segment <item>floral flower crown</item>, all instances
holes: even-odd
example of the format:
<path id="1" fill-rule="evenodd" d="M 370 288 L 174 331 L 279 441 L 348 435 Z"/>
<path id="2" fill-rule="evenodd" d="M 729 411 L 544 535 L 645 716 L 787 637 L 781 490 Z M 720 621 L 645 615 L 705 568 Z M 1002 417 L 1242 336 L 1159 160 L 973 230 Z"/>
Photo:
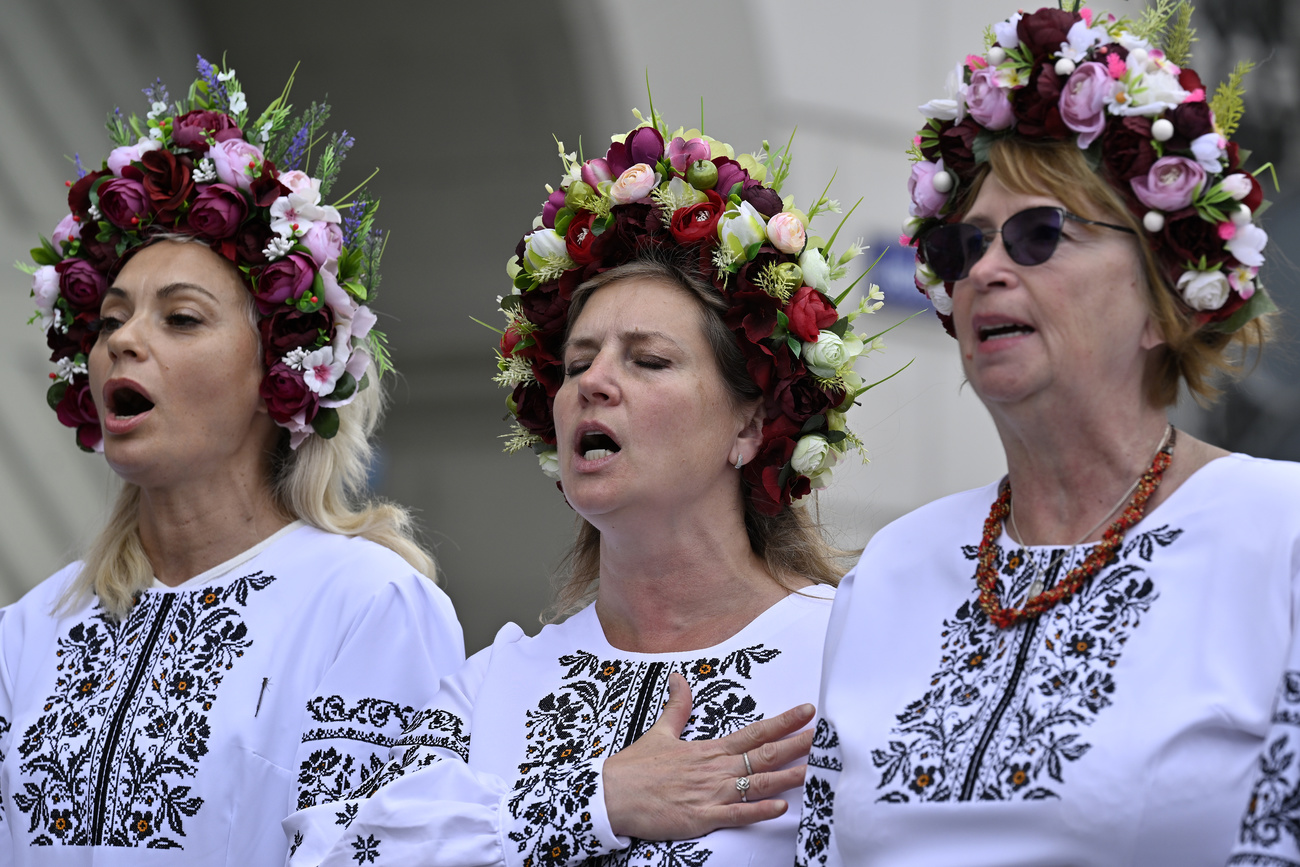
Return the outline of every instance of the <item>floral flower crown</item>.
<path id="1" fill-rule="evenodd" d="M 89 387 L 87 359 L 96 337 L 101 299 L 125 256 L 162 233 L 194 236 L 237 267 L 256 303 L 266 374 L 259 389 L 276 424 L 289 430 L 293 449 L 313 433 L 329 439 L 338 431 L 338 410 L 369 385 L 371 367 L 379 377 L 390 367 L 385 340 L 368 305 L 377 290 L 384 234 L 373 226 L 378 204 L 358 187 L 331 206 L 323 203 L 354 140 L 345 131 L 328 136 L 322 131 L 330 106 L 317 102 L 295 118 L 287 101 L 292 75 L 282 94 L 258 116 L 252 115 L 234 72 L 198 58 L 198 76 L 184 99 L 171 100 L 161 81 L 143 90 L 151 106 L 144 120 L 115 110 L 106 123 L 115 146 L 100 170 L 87 172 L 76 158 L 78 181 L 69 183 L 69 213 L 31 254 L 36 266 L 18 265 L 32 276 L 39 321 L 56 366 L 47 400 L 65 426 L 76 428 L 76 442 L 84 451 L 102 450 L 102 434 Z M 314 178 L 303 169 L 320 144 Z"/>
<path id="2" fill-rule="evenodd" d="M 839 212 L 839 204 L 823 195 L 804 213 L 778 193 L 789 171 L 789 150 L 737 155 L 731 146 L 694 129 L 671 132 L 652 108 L 650 121 L 634 110 L 641 125 L 616 137 L 605 156 L 585 161 L 558 145 L 566 173 L 544 204 L 542 212 L 507 264 L 514 291 L 499 300 L 508 323 L 499 343 L 497 383 L 513 390 L 507 402 L 515 420 L 506 451 L 533 447 L 546 474 L 558 479 L 553 403 L 564 376 L 561 355 L 572 291 L 597 274 L 629 262 L 651 248 L 678 248 L 730 305 L 723 317 L 744 353 L 749 374 L 764 393 L 766 412 L 760 453 L 742 469 L 755 509 L 772 516 L 795 500 L 829 483 L 833 465 L 860 442 L 845 426 L 845 412 L 868 387 L 852 367 L 859 357 L 883 346 L 879 335 L 865 337 L 850 330 L 854 318 L 880 308 L 884 294 L 873 284 L 856 311 L 841 316 L 836 307 L 853 288 L 851 284 L 833 300 L 825 294 L 863 248 L 856 242 L 838 257 L 830 251 L 839 230 L 827 241 L 807 234 L 810 220 L 824 210 Z"/>
<path id="3" fill-rule="evenodd" d="M 913 245 L 931 227 L 950 219 L 963 187 L 971 183 L 995 139 L 1014 134 L 1031 141 L 1074 141 L 1097 171 L 1117 190 L 1146 230 L 1146 237 L 1171 288 L 1202 324 L 1223 332 L 1234 332 L 1252 319 L 1277 309 L 1257 280 L 1268 235 L 1252 221 L 1268 206 L 1256 176 L 1241 167 L 1249 155 L 1229 140 L 1242 116 L 1242 79 L 1254 64 L 1242 61 L 1209 101 L 1198 74 L 1186 66 L 1194 39 L 1190 4 L 1165 0 L 1148 8 L 1137 23 L 1084 9 L 1040 9 L 991 26 L 983 55 L 969 55 L 949 77 L 947 98 L 932 100 L 919 108 L 929 120 L 913 140 L 909 217 L 901 241 Z M 930 299 L 951 334 L 952 286 L 938 278 L 918 254 L 916 285 Z"/>

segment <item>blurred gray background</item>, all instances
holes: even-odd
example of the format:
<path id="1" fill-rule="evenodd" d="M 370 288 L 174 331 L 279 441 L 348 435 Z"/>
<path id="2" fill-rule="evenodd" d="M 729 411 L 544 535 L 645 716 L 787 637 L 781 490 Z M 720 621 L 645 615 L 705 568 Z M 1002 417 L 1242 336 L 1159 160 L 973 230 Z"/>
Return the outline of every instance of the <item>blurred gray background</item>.
<path id="1" fill-rule="evenodd" d="M 808 203 L 838 169 L 833 191 L 847 206 L 865 196 L 841 234 L 872 243 L 870 258 L 895 245 L 874 276 L 891 302 L 878 315 L 881 328 L 921 308 L 896 237 L 907 206 L 905 146 L 921 121 L 915 106 L 942 93 L 947 64 L 980 49 L 984 26 L 1015 11 L 1015 3 L 974 0 L 739 2 L 549 0 L 477 3 L 318 0 L 306 8 L 232 0 L 218 5 L 138 0 L 5 0 L 0 27 L 0 261 L 28 260 L 27 250 L 66 213 L 64 181 L 74 177 L 72 153 L 96 168 L 110 147 L 101 122 L 113 105 L 144 115 L 142 87 L 159 77 L 179 96 L 193 79 L 195 56 L 229 57 L 256 112 L 277 94 L 297 61 L 296 106 L 327 96 L 335 111 L 329 126 L 357 137 L 339 191 L 382 169 L 369 188 L 382 198 L 381 224 L 391 232 L 378 308 L 401 376 L 388 384 L 393 400 L 374 477 L 376 491 L 414 508 L 466 628 L 468 651 L 479 649 L 510 619 L 534 632 L 549 595 L 550 577 L 573 533 L 574 515 L 529 455 L 501 453 L 505 392 L 492 385 L 494 336 L 468 318 L 499 324 L 495 296 L 510 291 L 504 264 L 562 172 L 553 136 L 591 157 L 636 123 L 629 109 L 648 110 L 644 78 L 649 74 L 656 106 L 671 126 L 698 124 L 703 100 L 705 131 L 744 150 L 785 141 L 797 125 L 794 169 L 784 191 Z M 1300 3 L 1214 0 L 1197 13 L 1196 67 L 1208 85 L 1220 81 L 1238 56 L 1265 61 L 1249 80 L 1246 122 L 1237 140 L 1277 166 L 1283 190 L 1263 222 L 1273 238 L 1265 283 L 1287 311 L 1280 342 L 1247 381 L 1207 414 L 1185 403 L 1174 413 L 1181 425 L 1230 447 L 1265 456 L 1300 459 L 1300 377 L 1291 312 L 1300 309 L 1296 269 L 1285 256 L 1300 240 L 1296 147 L 1300 145 Z M 961 378 L 955 347 L 928 312 L 890 334 L 887 352 L 867 359 L 863 375 L 878 380 L 914 357 L 912 368 L 865 396 L 849 421 L 869 449 L 870 464 L 846 466 L 816 506 L 840 544 L 858 548 L 882 525 L 932 498 L 994 480 L 1005 468 L 991 422 Z M 100 457 L 80 453 L 43 400 L 49 367 L 24 274 L 12 270 L 0 295 L 0 363 L 6 373 L 0 437 L 0 605 L 12 601 L 78 553 L 95 530 L 115 489 Z M 1113 1 L 1112 11 L 1136 16 L 1142 4 Z M 824 217 L 813 227 L 829 233 L 838 218 Z"/>

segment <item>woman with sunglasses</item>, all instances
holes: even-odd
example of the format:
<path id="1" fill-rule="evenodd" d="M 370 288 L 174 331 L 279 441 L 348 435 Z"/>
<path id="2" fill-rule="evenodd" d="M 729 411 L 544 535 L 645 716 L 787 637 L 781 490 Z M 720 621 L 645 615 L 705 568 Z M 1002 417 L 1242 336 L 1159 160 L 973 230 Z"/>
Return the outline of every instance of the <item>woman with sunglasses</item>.
<path id="1" fill-rule="evenodd" d="M 1009 469 L 1002 481 L 930 504 L 877 533 L 839 592 L 828 633 L 822 692 L 801 823 L 800 864 L 962 865 L 1293 864 L 1300 861 L 1300 592 L 1300 466 L 1229 453 L 1171 428 L 1165 415 L 1183 387 L 1202 401 L 1214 396 L 1213 376 L 1267 338 L 1269 302 L 1257 276 L 1266 235 L 1253 223 L 1263 196 L 1229 135 L 1240 106 L 1228 90 L 1211 99 L 1185 60 L 1188 9 L 1146 28 L 1097 13 L 1044 9 L 994 25 L 994 44 L 966 60 L 954 92 L 921 108 L 930 119 L 915 140 L 910 235 L 918 249 L 918 282 L 957 341 L 967 379 L 994 418 Z"/>

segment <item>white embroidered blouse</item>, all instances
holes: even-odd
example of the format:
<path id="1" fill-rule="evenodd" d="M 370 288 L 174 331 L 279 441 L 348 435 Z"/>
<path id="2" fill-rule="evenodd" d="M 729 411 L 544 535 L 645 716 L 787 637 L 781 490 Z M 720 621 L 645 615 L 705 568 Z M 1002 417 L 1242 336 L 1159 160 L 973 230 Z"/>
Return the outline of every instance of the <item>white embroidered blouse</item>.
<path id="1" fill-rule="evenodd" d="M 1300 854 L 1300 465 L 1233 455 L 1210 462 L 1128 532 L 1118 556 L 1074 596 L 1039 618 L 1002 631 L 992 626 L 977 605 L 975 567 L 982 526 L 996 495 L 996 485 L 942 499 L 904 517 L 878 533 L 842 586 L 828 632 L 821 703 L 800 828 L 799 865 L 1026 867 L 1030 865 L 1296 865 Z M 1021 548 L 1004 533 L 999 542 L 1000 598 L 1021 601 L 1040 570 L 1050 587 L 1085 556 L 1091 546 Z"/>
<path id="2" fill-rule="evenodd" d="M 144 591 L 125 622 L 115 623 L 92 601 L 57 617 L 51 613 L 80 564 L 62 570 L 0 614 L 0 863 L 13 865 L 282 865 L 288 852 L 279 821 L 296 809 L 339 797 L 375 772 L 404 725 L 433 694 L 440 676 L 457 669 L 464 655 L 460 628 L 447 596 L 393 552 L 376 544 L 293 524 L 256 547 L 175 589 L 158 584 Z"/>
<path id="3" fill-rule="evenodd" d="M 466 865 L 538 865 L 590 864 L 786 867 L 793 861 L 799 791 L 784 793 L 792 808 L 781 818 L 741 829 L 720 830 L 695 840 L 655 843 L 617 837 L 608 824 L 601 775 L 604 759 L 636 740 L 659 716 L 667 699 L 668 674 L 678 670 L 691 685 L 695 709 L 684 738 L 717 738 L 814 698 L 832 589 L 819 585 L 784 598 L 727 641 L 700 651 L 653 654 L 624 652 L 609 645 L 592 606 L 529 639 L 512 623 L 501 630 L 493 645 L 472 657 L 394 746 L 389 765 L 351 800 L 314 806 L 284 821 L 293 849 L 291 865 L 409 864 Z"/>

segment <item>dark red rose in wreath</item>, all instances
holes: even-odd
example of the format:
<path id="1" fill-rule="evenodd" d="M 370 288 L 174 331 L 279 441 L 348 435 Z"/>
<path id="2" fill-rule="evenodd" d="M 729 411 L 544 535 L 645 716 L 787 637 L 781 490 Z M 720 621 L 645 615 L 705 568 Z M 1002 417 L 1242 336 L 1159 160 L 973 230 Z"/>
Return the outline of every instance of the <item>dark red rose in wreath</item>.
<path id="1" fill-rule="evenodd" d="M 552 445 L 556 443 L 551 401 L 544 387 L 536 382 L 516 386 L 512 394 L 516 409 L 515 419 L 528 431 L 540 437 L 547 443 Z"/>
<path id="2" fill-rule="evenodd" d="M 88 381 L 84 381 L 70 383 L 55 408 L 58 419 L 63 425 L 76 429 L 76 442 L 82 449 L 93 450 L 103 437 Z"/>
<path id="3" fill-rule="evenodd" d="M 843 402 L 844 394 L 838 391 L 831 395 L 808 376 L 803 375 L 777 383 L 776 403 L 781 412 L 797 422 L 802 422 L 815 415 L 822 414 Z"/>
<path id="4" fill-rule="evenodd" d="M 209 150 L 209 136 L 215 143 L 237 138 L 243 138 L 243 133 L 232 118 L 221 112 L 205 110 L 193 110 L 173 120 L 172 137 L 175 146 L 189 149 L 201 154 Z"/>
<path id="5" fill-rule="evenodd" d="M 259 393 L 266 403 L 269 413 L 273 420 L 282 425 L 296 421 L 295 416 L 299 416 L 303 423 L 310 423 L 316 416 L 318 409 L 318 398 L 307 386 L 300 372 L 289 367 L 281 361 L 272 366 L 260 384 Z"/>
<path id="6" fill-rule="evenodd" d="M 650 205 L 642 203 L 632 203 L 613 207 L 612 211 L 613 221 L 597 241 L 597 249 L 603 260 L 612 264 L 620 264 L 633 258 L 637 251 L 662 243 L 654 236 L 663 229 L 657 213 L 653 213 Z"/>
<path id="7" fill-rule="evenodd" d="M 68 324 L 68 330 L 64 332 L 52 329 L 46 333 L 47 346 L 51 350 L 50 361 L 55 362 L 65 358 L 72 359 L 79 353 L 88 355 L 98 336 L 98 332 L 93 327 L 98 318 L 98 311 L 77 313 Z"/>
<path id="8" fill-rule="evenodd" d="M 755 185 L 741 189 L 740 196 L 743 201 L 747 202 L 764 216 L 769 219 L 783 210 L 783 203 L 780 195 L 770 188 L 759 185 Z"/>
<path id="9" fill-rule="evenodd" d="M 269 160 L 262 160 L 259 174 L 250 180 L 250 193 L 255 207 L 269 208 L 277 199 L 288 195 L 290 191 L 277 178 L 274 163 Z"/>
<path id="10" fill-rule="evenodd" d="M 101 241 L 97 239 L 98 227 L 94 222 L 85 222 L 80 232 L 80 238 L 81 242 L 80 255 L 101 271 L 107 272 L 114 267 L 118 260 L 118 256 L 115 244 L 111 241 Z"/>
<path id="11" fill-rule="evenodd" d="M 1184 103 L 1175 108 L 1170 115 L 1174 128 L 1174 134 L 1165 145 L 1167 154 L 1170 150 L 1189 150 L 1194 139 L 1214 131 L 1212 116 L 1208 104 L 1203 102 Z"/>
<path id="12" fill-rule="evenodd" d="M 670 232 L 679 244 L 685 245 L 716 238 L 718 221 L 726 206 L 721 196 L 713 190 L 706 190 L 707 201 L 676 211 L 673 215 L 670 226 Z"/>
<path id="13" fill-rule="evenodd" d="M 1132 178 L 1146 175 L 1157 158 L 1151 143 L 1151 120 L 1143 117 L 1130 116 L 1108 122 L 1102 136 L 1102 160 L 1106 173 L 1115 185 L 1125 190 Z"/>
<path id="14" fill-rule="evenodd" d="M 185 202 L 194 190 L 191 167 L 188 159 L 179 158 L 169 150 L 159 149 L 146 152 L 141 159 L 143 183 L 149 199 L 149 203 L 157 221 L 170 225 L 174 224 Z"/>
<path id="15" fill-rule="evenodd" d="M 1171 278 L 1175 282 L 1187 262 L 1198 262 L 1203 255 L 1210 266 L 1222 263 L 1229 257 L 1215 224 L 1200 217 L 1194 206 L 1179 211 L 1166 215 L 1166 228 L 1152 239 L 1161 243 L 1174 261 L 1170 264 Z"/>
<path id="16" fill-rule="evenodd" d="M 961 124 L 950 125 L 938 135 L 938 157 L 943 159 L 945 168 L 956 172 L 961 178 L 966 179 L 974 172 L 976 165 L 973 150 L 974 141 L 980 130 L 978 123 L 968 116 Z"/>
<path id="17" fill-rule="evenodd" d="M 1043 62 L 1031 72 L 1029 83 L 1012 92 L 1012 103 L 1017 122 L 1016 131 L 1027 138 L 1043 138 L 1063 140 L 1073 134 L 1061 118 L 1059 104 L 1062 80 L 1056 73 L 1051 62 Z"/>
<path id="18" fill-rule="evenodd" d="M 124 178 L 117 178 L 103 182 L 98 191 L 100 211 L 108 221 L 125 230 L 136 230 L 149 213 L 148 196 L 145 187 L 140 181 Z"/>
<path id="19" fill-rule="evenodd" d="M 296 300 L 310 290 L 317 272 L 316 266 L 311 257 L 297 253 L 290 254 L 266 266 L 258 277 L 254 295 L 259 311 L 264 315 L 269 315 L 291 300 Z"/>
<path id="20" fill-rule="evenodd" d="M 258 322 L 265 363 L 269 370 L 292 350 L 302 348 L 313 348 L 324 333 L 327 342 L 332 326 L 328 305 L 316 311 L 304 313 L 293 307 L 285 306 Z"/>
<path id="21" fill-rule="evenodd" d="M 268 260 L 264 251 L 274 234 L 267 223 L 260 220 L 252 220 L 241 225 L 234 237 L 235 248 L 239 264 L 250 266 L 256 266 L 266 264 Z"/>
<path id="22" fill-rule="evenodd" d="M 563 295 L 558 281 L 553 281 L 524 292 L 520 297 L 520 307 L 526 317 L 541 333 L 546 334 L 562 332 L 565 327 L 570 303 L 569 298 Z"/>
<path id="23" fill-rule="evenodd" d="M 222 183 L 215 183 L 203 187 L 195 198 L 188 215 L 188 227 L 197 235 L 209 240 L 221 240 L 233 237 L 247 215 L 248 209 L 247 201 L 238 189 Z"/>
<path id="24" fill-rule="evenodd" d="M 94 313 L 99 310 L 107 286 L 104 274 L 87 261 L 78 258 L 64 259 L 54 267 L 59 276 L 60 295 L 66 299 L 76 313 L 83 311 Z"/>
<path id="25" fill-rule="evenodd" d="M 583 210 L 570 221 L 565 237 L 568 255 L 577 265 L 586 265 L 596 261 L 597 257 L 595 250 L 596 241 L 598 237 L 591 229 L 591 224 L 595 217 L 593 213 Z"/>
<path id="26" fill-rule="evenodd" d="M 90 191 L 98 179 L 105 176 L 112 176 L 108 170 L 102 170 L 88 173 L 73 184 L 69 190 L 68 199 L 69 208 L 71 213 L 80 217 L 85 221 L 91 204 L 90 197 Z"/>
<path id="27" fill-rule="evenodd" d="M 1036 59 L 1059 52 L 1061 43 L 1068 41 L 1068 32 L 1075 22 L 1081 20 L 1081 16 L 1076 13 L 1050 8 L 1044 8 L 1023 16 L 1017 24 L 1017 33 L 1022 44 Z"/>
<path id="28" fill-rule="evenodd" d="M 838 320 L 838 313 L 833 303 L 823 294 L 812 287 L 804 286 L 797 291 L 790 301 L 786 312 L 790 323 L 790 330 L 801 342 L 816 342 L 821 330 L 828 328 Z"/>

